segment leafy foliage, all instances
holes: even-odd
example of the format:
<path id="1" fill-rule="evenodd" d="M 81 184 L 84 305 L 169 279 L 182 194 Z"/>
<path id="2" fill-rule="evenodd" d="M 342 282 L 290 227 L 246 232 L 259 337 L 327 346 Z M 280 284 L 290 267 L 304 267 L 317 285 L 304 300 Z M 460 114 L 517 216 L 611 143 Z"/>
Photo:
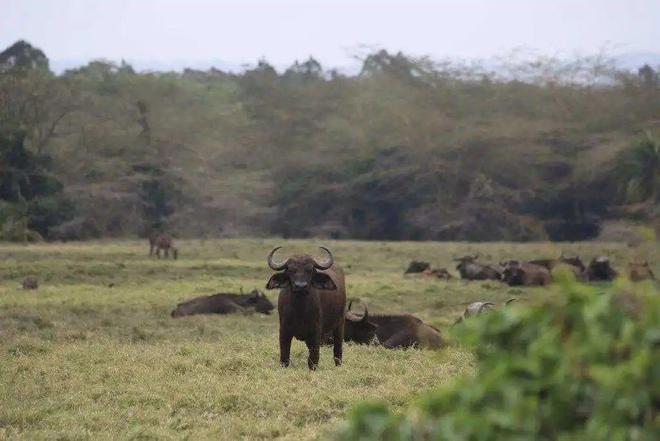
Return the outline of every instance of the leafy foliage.
<path id="1" fill-rule="evenodd" d="M 561 302 L 524 309 L 515 308 L 493 313 L 465 322 L 456 329 L 461 341 L 475 349 L 478 365 L 477 376 L 460 380 L 450 387 L 430 394 L 421 400 L 410 416 L 393 414 L 385 405 L 369 403 L 354 408 L 341 439 L 354 440 L 380 439 L 387 440 L 446 439 L 477 440 L 495 439 L 582 440 L 656 440 L 660 429 L 660 356 L 658 349 L 660 334 L 660 299 L 651 285 L 632 295 L 627 287 L 619 287 L 621 294 L 603 293 L 598 289 L 563 280 L 561 290 L 566 294 Z"/>
<path id="2" fill-rule="evenodd" d="M 564 61 L 549 59 L 509 62 L 494 73 L 483 67 L 428 60 L 380 50 L 365 56 L 360 74 L 349 76 L 325 68 L 314 58 L 295 63 L 281 74 L 265 60 L 237 75 L 217 70 L 151 73 L 136 72 L 130 65 L 98 60 L 56 76 L 49 69 L 45 53 L 21 41 L 0 54 L 0 134 L 25 132 L 25 151 L 50 157 L 49 173 L 63 185 L 63 192 L 74 205 L 74 225 L 94 225 L 87 234 L 127 236 L 162 226 L 183 235 L 271 235 L 377 239 L 489 240 L 577 240 L 596 236 L 615 206 L 627 202 L 618 188 L 631 182 L 638 197 L 649 199 L 649 179 L 631 180 L 629 173 L 613 173 L 613 161 L 642 131 L 657 132 L 660 97 L 656 68 L 647 65 L 637 73 L 615 71 L 601 57 Z"/>
<path id="3" fill-rule="evenodd" d="M 643 137 L 632 144 L 630 148 L 621 153 L 619 165 L 625 187 L 627 199 L 631 202 L 648 201 L 655 203 L 660 202 L 660 141 L 652 136 L 650 133 L 646 133 Z"/>

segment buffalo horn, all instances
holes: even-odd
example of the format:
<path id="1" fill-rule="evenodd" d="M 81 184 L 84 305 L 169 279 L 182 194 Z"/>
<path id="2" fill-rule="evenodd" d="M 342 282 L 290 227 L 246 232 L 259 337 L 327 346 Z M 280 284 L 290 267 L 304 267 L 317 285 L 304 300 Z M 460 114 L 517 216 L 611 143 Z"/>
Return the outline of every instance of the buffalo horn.
<path id="1" fill-rule="evenodd" d="M 365 308 L 364 313 L 361 319 L 361 322 L 366 322 L 368 318 L 368 309 L 366 305 L 365 304 Z"/>
<path id="2" fill-rule="evenodd" d="M 273 256 L 275 252 L 281 248 L 281 247 L 278 246 L 273 249 L 269 254 L 267 258 L 267 261 L 270 268 L 275 271 L 280 271 L 285 269 L 286 267 L 286 262 L 278 263 L 277 263 L 273 261 Z"/>
<path id="3" fill-rule="evenodd" d="M 326 270 L 330 268 L 333 264 L 334 262 L 332 254 L 328 249 L 324 247 L 319 247 L 323 250 L 328 254 L 328 260 L 324 263 L 326 264 L 319 264 L 319 263 L 315 261 L 314 264 L 315 268 L 319 269 L 320 270 Z"/>

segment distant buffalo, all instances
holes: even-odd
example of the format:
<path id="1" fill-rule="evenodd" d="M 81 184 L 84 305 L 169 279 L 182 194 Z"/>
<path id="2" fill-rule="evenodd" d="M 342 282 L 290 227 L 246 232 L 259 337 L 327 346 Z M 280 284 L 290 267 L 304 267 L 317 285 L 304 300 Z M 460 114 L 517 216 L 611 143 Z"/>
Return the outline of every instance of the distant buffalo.
<path id="1" fill-rule="evenodd" d="M 491 265 L 477 263 L 478 255 L 472 255 L 470 256 L 466 256 L 454 259 L 454 261 L 459 262 L 456 268 L 459 272 L 462 279 L 469 280 L 501 280 L 501 269 Z"/>
<path id="2" fill-rule="evenodd" d="M 438 269 L 429 269 L 425 270 L 422 274 L 427 276 L 434 277 L 445 280 L 449 280 L 453 278 L 453 276 L 444 268 L 440 268 Z"/>
<path id="3" fill-rule="evenodd" d="M 29 289 L 31 290 L 38 289 L 39 285 L 38 277 L 34 276 L 28 276 L 23 279 L 22 284 L 23 289 Z"/>
<path id="4" fill-rule="evenodd" d="M 529 263 L 538 265 L 546 267 L 549 271 L 553 271 L 557 267 L 561 265 L 567 266 L 571 269 L 578 279 L 581 278 L 582 274 L 585 272 L 586 268 L 579 256 L 567 256 L 562 252 L 559 258 L 555 259 L 541 259 L 533 260 L 529 261 Z"/>
<path id="5" fill-rule="evenodd" d="M 634 282 L 645 280 L 655 280 L 655 277 L 648 262 L 647 261 L 639 263 L 635 262 L 628 264 L 629 276 L 630 280 Z"/>
<path id="6" fill-rule="evenodd" d="M 491 310 L 495 308 L 495 303 L 491 302 L 480 302 L 472 302 L 467 306 L 462 315 L 455 321 L 454 325 L 460 323 L 468 318 L 484 314 Z M 511 298 L 504 303 L 504 307 L 517 300 L 515 298 Z"/>
<path id="7" fill-rule="evenodd" d="M 173 237 L 168 233 L 153 233 L 149 235 L 150 252 L 149 253 L 150 257 L 154 254 L 160 259 L 160 251 L 163 250 L 166 258 L 169 257 L 169 252 L 171 249 L 174 259 L 177 259 L 178 255 L 178 249 L 173 246 Z"/>
<path id="8" fill-rule="evenodd" d="M 605 256 L 597 256 L 592 259 L 587 268 L 585 272 L 588 281 L 611 281 L 615 279 L 617 275 L 617 272 L 611 266 L 609 258 Z"/>
<path id="9" fill-rule="evenodd" d="M 430 263 L 422 261 L 416 261 L 414 260 L 410 262 L 408 267 L 404 273 L 405 274 L 417 273 L 421 273 L 425 271 L 430 269 Z"/>
<path id="10" fill-rule="evenodd" d="M 337 367 L 342 364 L 344 331 L 344 311 L 346 303 L 345 280 L 343 270 L 334 261 L 332 254 L 327 248 L 321 247 L 328 255 L 328 261 L 320 263 L 308 255 L 292 256 L 280 263 L 274 262 L 273 255 L 281 247 L 277 247 L 270 252 L 267 259 L 269 267 L 276 272 L 267 283 L 266 289 L 280 288 L 280 292 L 278 300 L 280 357 L 280 362 L 283 367 L 289 366 L 291 342 L 294 337 L 305 342 L 308 348 L 308 368 L 314 371 L 318 365 L 321 340 L 328 335 L 332 335 L 334 360 Z"/>
<path id="11" fill-rule="evenodd" d="M 549 270 L 544 266 L 526 262 L 521 262 L 514 260 L 510 260 L 504 264 L 504 270 L 502 274 L 502 280 L 510 286 L 543 286 L 548 285 L 553 281 Z"/>
<path id="12" fill-rule="evenodd" d="M 199 314 L 229 314 L 252 310 L 264 314 L 269 314 L 274 308 L 273 304 L 267 298 L 264 293 L 255 289 L 250 294 L 243 294 L 221 293 L 208 296 L 200 296 L 178 304 L 176 308 L 171 312 L 171 317 L 175 318 L 185 316 Z"/>
<path id="13" fill-rule="evenodd" d="M 416 347 L 435 349 L 444 347 L 446 344 L 438 329 L 425 323 L 420 319 L 410 314 L 405 313 L 383 314 L 369 314 L 366 306 L 364 314 L 360 316 L 350 311 L 346 312 L 345 332 L 344 336 L 345 340 L 363 344 L 373 343 L 375 336 L 379 344 L 388 349 Z"/>

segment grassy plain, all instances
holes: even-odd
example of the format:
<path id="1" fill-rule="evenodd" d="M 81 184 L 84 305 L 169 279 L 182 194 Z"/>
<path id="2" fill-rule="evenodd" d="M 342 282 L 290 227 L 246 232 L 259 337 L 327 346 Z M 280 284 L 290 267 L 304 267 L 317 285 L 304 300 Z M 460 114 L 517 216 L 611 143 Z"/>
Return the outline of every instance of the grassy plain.
<path id="1" fill-rule="evenodd" d="M 305 344 L 294 342 L 290 369 L 278 367 L 277 315 L 198 316 L 172 320 L 168 313 L 177 302 L 192 296 L 264 286 L 270 274 L 264 256 L 274 245 L 284 245 L 284 252 L 314 252 L 319 242 L 269 239 L 179 240 L 180 260 L 150 259 L 145 241 L 118 241 L 32 245 L 0 245 L 0 439 L 316 439 L 336 429 L 353 403 L 367 399 L 382 399 L 401 409 L 422 392 L 474 371 L 472 355 L 457 345 L 438 352 L 420 350 L 390 351 L 375 347 L 346 345 L 343 367 L 333 367 L 330 347 L 322 349 L 319 371 L 307 371 Z M 480 300 L 500 302 L 515 296 L 522 302 L 540 302 L 553 297 L 553 289 L 514 289 L 495 282 L 444 281 L 402 274 L 410 259 L 422 259 L 454 272 L 451 257 L 478 251 L 486 262 L 512 257 L 524 258 L 557 256 L 562 250 L 579 254 L 586 260 L 596 254 L 607 254 L 621 269 L 629 259 L 644 257 L 645 250 L 607 243 L 542 244 L 324 241 L 347 271 L 348 297 L 361 299 L 374 311 L 410 311 L 445 331 L 469 302 Z M 41 285 L 35 292 L 20 289 L 20 282 L 26 275 L 38 275 Z M 276 304 L 276 292 L 266 293 Z"/>

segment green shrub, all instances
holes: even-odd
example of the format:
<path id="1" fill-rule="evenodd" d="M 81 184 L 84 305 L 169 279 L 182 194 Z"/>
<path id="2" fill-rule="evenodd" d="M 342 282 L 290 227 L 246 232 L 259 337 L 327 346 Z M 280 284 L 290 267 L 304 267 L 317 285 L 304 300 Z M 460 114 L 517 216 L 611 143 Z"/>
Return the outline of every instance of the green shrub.
<path id="1" fill-rule="evenodd" d="M 562 302 L 526 308 L 518 307 L 488 314 L 480 318 L 467 321 L 455 330 L 460 341 L 474 347 L 478 361 L 477 377 L 460 379 L 450 387 L 428 394 L 406 415 L 396 415 L 381 404 L 365 404 L 352 409 L 346 429 L 340 434 L 340 439 L 357 440 L 377 439 L 390 440 L 552 440 L 660 440 L 660 299 L 653 285 L 644 285 L 633 294 L 628 286 L 622 285 L 604 293 L 598 288 L 563 280 L 559 287 L 564 294 Z"/>

